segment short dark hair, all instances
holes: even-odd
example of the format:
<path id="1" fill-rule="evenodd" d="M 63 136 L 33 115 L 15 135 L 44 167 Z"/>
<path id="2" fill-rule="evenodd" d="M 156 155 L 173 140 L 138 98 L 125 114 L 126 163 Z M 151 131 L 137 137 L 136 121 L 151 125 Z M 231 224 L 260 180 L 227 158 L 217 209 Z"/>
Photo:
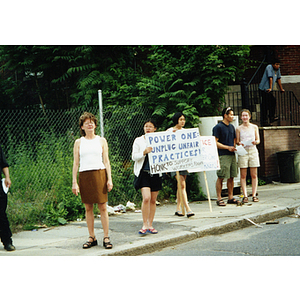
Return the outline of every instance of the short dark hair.
<path id="1" fill-rule="evenodd" d="M 274 64 L 279 63 L 280 65 L 280 61 L 279 58 L 275 57 L 273 58 L 272 59 L 271 64 L 274 65 Z"/>
<path id="2" fill-rule="evenodd" d="M 230 107 L 226 107 L 228 108 L 224 108 L 222 111 L 222 116 L 224 119 L 224 115 L 227 114 L 227 115 L 231 112 L 229 111 L 233 111 L 234 110 Z"/>
<path id="3" fill-rule="evenodd" d="M 172 120 L 174 125 L 177 125 L 178 123 L 179 118 L 182 116 L 186 117 L 185 116 L 182 112 L 177 112 L 173 115 Z"/>
<path id="4" fill-rule="evenodd" d="M 145 124 L 149 122 L 153 124 L 156 129 L 157 127 L 157 125 L 155 120 L 151 118 L 147 119 L 144 123 L 143 126 L 144 128 Z"/>

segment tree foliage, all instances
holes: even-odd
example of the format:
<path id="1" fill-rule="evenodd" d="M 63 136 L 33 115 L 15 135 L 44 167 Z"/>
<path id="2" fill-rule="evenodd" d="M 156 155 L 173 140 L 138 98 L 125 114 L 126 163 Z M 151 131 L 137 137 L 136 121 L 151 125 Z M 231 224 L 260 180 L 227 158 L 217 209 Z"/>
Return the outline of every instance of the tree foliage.
<path id="1" fill-rule="evenodd" d="M 105 105 L 144 105 L 153 110 L 155 116 L 167 125 L 166 117 L 179 110 L 184 112 L 188 117 L 189 125 L 193 125 L 199 116 L 215 115 L 220 109 L 224 100 L 224 96 L 229 82 L 233 81 L 243 73 L 250 50 L 249 46 L 231 46 L 199 45 L 197 46 L 0 46 L 0 62 L 2 74 L 0 84 L 1 102 L 0 108 L 21 108 L 38 106 L 49 108 L 56 108 L 85 107 L 98 104 L 98 90 L 101 88 Z"/>

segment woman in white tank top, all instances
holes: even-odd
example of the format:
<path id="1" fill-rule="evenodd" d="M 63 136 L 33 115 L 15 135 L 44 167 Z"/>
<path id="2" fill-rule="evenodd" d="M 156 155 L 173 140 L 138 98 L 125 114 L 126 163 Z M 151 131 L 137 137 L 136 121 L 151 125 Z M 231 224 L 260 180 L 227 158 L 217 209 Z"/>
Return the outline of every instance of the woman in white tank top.
<path id="1" fill-rule="evenodd" d="M 82 137 L 76 140 L 74 146 L 73 178 L 72 189 L 73 193 L 77 196 L 79 191 L 86 210 L 86 220 L 89 233 L 89 238 L 87 242 L 83 244 L 83 248 L 86 249 L 98 244 L 95 236 L 94 227 L 94 218 L 93 207 L 94 203 L 97 203 L 101 214 L 101 221 L 104 233 L 103 246 L 107 249 L 113 248 L 108 235 L 109 229 L 109 222 L 107 208 L 107 200 L 108 202 L 107 192 L 111 191 L 113 187 L 111 172 L 111 168 L 108 153 L 108 145 L 106 139 L 95 134 L 95 130 L 97 126 L 97 120 L 93 114 L 85 112 L 80 118 L 79 121 L 80 130 Z M 79 170 L 79 183 L 77 183 L 77 178 L 78 168 Z"/>
<path id="2" fill-rule="evenodd" d="M 257 191 L 258 182 L 257 173 L 257 169 L 260 165 L 259 160 L 259 156 L 258 151 L 256 145 L 260 143 L 259 133 L 257 125 L 250 123 L 251 114 L 249 110 L 243 109 L 241 112 L 241 118 L 243 122 L 236 130 L 237 144 L 244 146 L 247 153 L 242 156 L 238 155 L 238 167 L 240 167 L 240 180 L 243 192 L 243 203 L 248 203 L 248 197 L 246 185 L 247 169 L 250 166 L 250 170 L 252 189 L 252 199 L 254 202 L 258 202 Z"/>

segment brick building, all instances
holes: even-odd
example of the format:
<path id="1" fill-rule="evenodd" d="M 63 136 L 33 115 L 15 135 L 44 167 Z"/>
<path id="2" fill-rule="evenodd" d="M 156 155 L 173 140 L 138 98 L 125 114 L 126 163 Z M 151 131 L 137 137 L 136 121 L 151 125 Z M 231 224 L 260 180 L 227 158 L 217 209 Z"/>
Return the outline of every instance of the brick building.
<path id="1" fill-rule="evenodd" d="M 251 46 L 250 59 L 250 67 L 245 71 L 244 76 L 246 82 L 249 82 L 255 72 L 256 69 L 265 58 L 265 63 L 270 64 L 273 58 L 276 57 L 280 59 L 281 82 L 285 91 L 293 91 L 299 103 L 300 103 L 300 45 L 279 45 L 266 46 L 260 45 L 258 46 Z M 261 142 L 258 147 L 260 155 L 261 166 L 258 171 L 259 173 L 259 177 L 267 181 L 274 180 L 278 180 L 279 176 L 279 170 L 277 162 L 277 152 L 289 150 L 300 150 L 300 126 L 282 126 L 283 124 L 273 124 L 273 126 L 267 127 L 259 127 Z M 230 91 L 234 92 L 238 94 L 241 90 L 239 84 L 242 82 L 237 82 L 230 87 Z M 257 84 L 260 82 L 265 66 L 262 66 L 262 70 L 255 79 L 253 83 Z M 242 104 L 239 101 L 237 112 L 240 110 Z"/>
<path id="2" fill-rule="evenodd" d="M 299 101 L 300 99 L 300 45 L 296 45 L 294 46 L 274 46 L 274 51 L 277 56 L 281 62 L 281 68 L 280 66 L 282 77 L 282 83 L 285 90 L 293 91 Z"/>

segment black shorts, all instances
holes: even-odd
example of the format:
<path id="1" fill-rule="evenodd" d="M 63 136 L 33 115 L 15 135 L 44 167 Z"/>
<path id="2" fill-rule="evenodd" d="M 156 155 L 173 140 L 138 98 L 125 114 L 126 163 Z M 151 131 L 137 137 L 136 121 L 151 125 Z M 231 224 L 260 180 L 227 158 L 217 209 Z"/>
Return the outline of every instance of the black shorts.
<path id="1" fill-rule="evenodd" d="M 151 188 L 151 192 L 158 191 L 162 189 L 162 177 L 158 176 L 160 175 L 158 174 L 151 175 L 150 173 L 143 171 L 141 171 L 142 173 L 140 188 L 147 187 Z"/>

